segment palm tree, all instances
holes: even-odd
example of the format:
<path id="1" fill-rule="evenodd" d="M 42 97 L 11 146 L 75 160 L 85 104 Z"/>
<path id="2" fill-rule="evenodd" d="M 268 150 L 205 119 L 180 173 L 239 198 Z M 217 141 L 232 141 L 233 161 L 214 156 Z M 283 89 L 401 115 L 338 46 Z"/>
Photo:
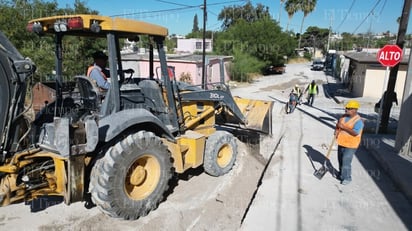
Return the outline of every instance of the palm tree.
<path id="1" fill-rule="evenodd" d="M 298 2 L 298 9 L 303 12 L 304 16 L 303 16 L 300 29 L 300 33 L 298 45 L 298 48 L 300 48 L 301 40 L 301 36 L 303 28 L 304 21 L 308 14 L 309 14 L 314 11 L 314 10 L 316 6 L 317 0 L 297 0 Z"/>
<path id="2" fill-rule="evenodd" d="M 287 0 L 285 4 L 285 9 L 288 14 L 288 22 L 286 27 L 286 31 L 288 31 L 289 25 L 291 20 L 293 16 L 299 9 L 299 0 Z M 283 2 L 282 0 L 281 2 Z"/>
<path id="3" fill-rule="evenodd" d="M 302 11 L 304 15 L 302 19 L 300 30 L 300 34 L 299 39 L 298 48 L 300 48 L 301 40 L 301 36 L 303 28 L 304 21 L 308 14 L 309 15 L 314 10 L 316 6 L 317 0 L 287 0 L 285 3 L 285 9 L 288 14 L 289 18 L 288 24 L 287 25 L 286 30 L 288 30 L 289 25 L 292 18 L 295 13 L 299 11 Z"/>

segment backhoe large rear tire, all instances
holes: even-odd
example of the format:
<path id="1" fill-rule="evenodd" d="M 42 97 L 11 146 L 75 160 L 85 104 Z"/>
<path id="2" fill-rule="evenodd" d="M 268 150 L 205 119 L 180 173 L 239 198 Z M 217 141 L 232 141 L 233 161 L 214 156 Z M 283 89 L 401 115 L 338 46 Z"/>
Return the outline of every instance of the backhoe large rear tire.
<path id="1" fill-rule="evenodd" d="M 235 138 L 231 133 L 224 131 L 216 131 L 215 133 L 209 136 L 206 142 L 206 145 L 204 157 L 204 169 L 207 174 L 214 176 L 220 176 L 225 174 L 229 172 L 232 168 L 234 166 L 237 155 L 237 144 Z"/>
<path id="2" fill-rule="evenodd" d="M 160 138 L 149 132 L 143 130 L 128 136 L 110 148 L 102 158 L 97 160 L 90 177 L 90 189 L 92 200 L 102 211 L 110 216 L 128 219 L 136 219 L 139 217 L 147 215 L 150 211 L 156 209 L 163 198 L 164 193 L 168 189 L 173 170 L 170 154 Z"/>

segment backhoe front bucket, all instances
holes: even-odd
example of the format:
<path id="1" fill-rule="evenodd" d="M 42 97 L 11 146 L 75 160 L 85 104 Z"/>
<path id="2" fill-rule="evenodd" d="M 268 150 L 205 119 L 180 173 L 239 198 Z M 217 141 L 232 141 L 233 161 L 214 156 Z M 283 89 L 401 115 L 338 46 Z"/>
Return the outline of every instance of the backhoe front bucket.
<path id="1" fill-rule="evenodd" d="M 240 98 L 235 96 L 234 100 L 242 113 L 245 117 L 247 122 L 245 125 L 248 129 L 255 130 L 267 134 L 272 135 L 272 115 L 273 101 L 269 101 L 259 100 Z"/>

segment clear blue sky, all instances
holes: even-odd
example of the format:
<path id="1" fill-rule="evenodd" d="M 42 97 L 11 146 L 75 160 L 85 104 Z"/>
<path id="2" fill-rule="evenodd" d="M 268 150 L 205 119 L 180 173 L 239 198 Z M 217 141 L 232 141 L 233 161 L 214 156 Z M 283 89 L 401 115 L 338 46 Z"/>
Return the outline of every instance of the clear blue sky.
<path id="1" fill-rule="evenodd" d="M 370 31 L 373 33 L 377 33 L 389 31 L 393 33 L 398 33 L 398 24 L 396 20 L 401 14 L 404 0 L 318 0 L 316 9 L 306 17 L 303 27 L 303 33 L 308 26 L 317 26 L 321 28 L 328 28 L 331 26 L 333 32 L 339 32 L 360 33 Z M 198 6 L 203 4 L 203 0 L 180 1 L 178 0 L 108 0 L 104 1 L 100 0 L 84 0 L 89 8 L 99 11 L 100 15 L 113 16 L 121 16 L 155 23 L 169 28 L 169 34 L 179 34 L 184 35 L 192 31 L 194 14 L 198 14 L 199 27 L 203 28 L 203 10 L 199 7 L 187 7 L 190 6 Z M 221 23 L 217 20 L 217 16 L 224 6 L 241 5 L 246 1 L 226 0 L 207 0 L 208 17 L 207 20 L 207 29 L 212 30 L 219 30 Z M 257 1 L 253 0 L 252 3 L 255 7 L 258 2 L 268 7 L 272 17 L 276 20 L 280 20 L 280 24 L 282 28 L 286 28 L 288 23 L 288 16 L 283 6 L 280 5 L 280 0 L 263 0 Z M 300 12 L 293 16 L 290 22 L 289 29 L 299 33 L 303 14 Z M 73 5 L 74 0 L 59 0 L 60 7 Z M 412 27 L 409 22 L 409 28 Z M 412 30 L 408 29 L 408 33 Z"/>

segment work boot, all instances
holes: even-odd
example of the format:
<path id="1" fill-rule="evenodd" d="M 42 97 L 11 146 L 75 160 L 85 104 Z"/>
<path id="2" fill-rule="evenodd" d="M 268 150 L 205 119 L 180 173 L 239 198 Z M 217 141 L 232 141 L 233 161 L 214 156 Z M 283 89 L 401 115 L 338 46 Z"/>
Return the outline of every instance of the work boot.
<path id="1" fill-rule="evenodd" d="M 332 176 L 337 179 L 337 180 L 342 181 L 341 177 L 340 172 L 333 170 L 332 171 Z"/>

